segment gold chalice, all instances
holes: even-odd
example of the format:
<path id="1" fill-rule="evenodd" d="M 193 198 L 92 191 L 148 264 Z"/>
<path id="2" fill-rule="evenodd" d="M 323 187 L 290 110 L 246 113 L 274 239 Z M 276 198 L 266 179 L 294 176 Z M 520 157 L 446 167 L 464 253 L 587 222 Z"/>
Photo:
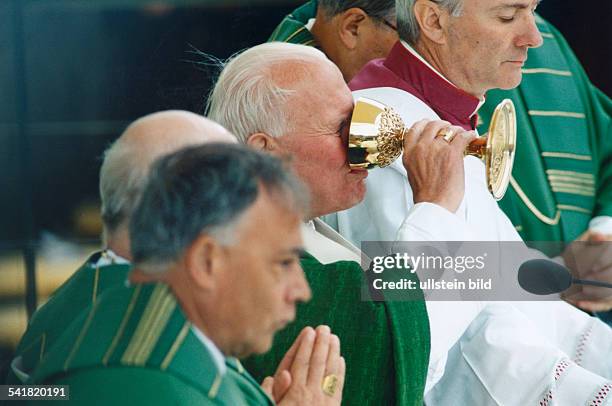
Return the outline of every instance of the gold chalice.
<path id="1" fill-rule="evenodd" d="M 352 116 L 350 127 L 348 156 L 351 168 L 364 168 L 368 169 L 388 166 L 401 155 L 403 148 L 403 141 L 404 135 L 408 129 L 403 122 L 400 116 L 391 108 L 381 103 L 371 99 L 362 97 L 357 100 Z M 516 115 L 514 105 L 511 100 L 505 99 L 498 105 L 493 113 L 487 136 L 476 139 L 466 148 L 465 155 L 472 155 L 484 160 L 488 189 L 496 200 L 500 200 L 504 195 L 508 186 L 512 169 L 516 144 Z"/>

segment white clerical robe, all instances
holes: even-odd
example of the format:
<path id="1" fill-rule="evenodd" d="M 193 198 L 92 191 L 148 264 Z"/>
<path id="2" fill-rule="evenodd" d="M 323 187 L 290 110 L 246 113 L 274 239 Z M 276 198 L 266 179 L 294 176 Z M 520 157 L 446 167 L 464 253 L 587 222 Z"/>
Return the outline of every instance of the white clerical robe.
<path id="1" fill-rule="evenodd" d="M 563 302 L 454 302 L 428 301 L 427 306 L 431 329 L 431 352 L 426 391 L 428 405 L 512 405 L 545 404 L 574 405 L 587 403 L 603 397 L 612 387 L 612 346 L 612 331 L 608 326 Z M 464 160 L 465 175 L 465 196 L 455 214 L 432 203 L 420 203 L 415 205 L 405 169 L 399 159 L 387 168 L 372 170 L 367 179 L 367 192 L 364 201 L 351 209 L 327 216 L 326 220 L 345 237 L 357 245 L 362 241 L 520 241 L 520 237 L 488 191 L 485 180 L 484 164 L 476 158 L 467 156 Z M 365 96 L 394 107 L 408 126 L 423 118 L 438 119 L 437 115 L 419 99 L 402 90 L 387 87 L 355 91 L 354 98 Z M 517 258 L 517 267 L 526 257 Z M 611 395 L 605 400 L 612 403 Z"/>

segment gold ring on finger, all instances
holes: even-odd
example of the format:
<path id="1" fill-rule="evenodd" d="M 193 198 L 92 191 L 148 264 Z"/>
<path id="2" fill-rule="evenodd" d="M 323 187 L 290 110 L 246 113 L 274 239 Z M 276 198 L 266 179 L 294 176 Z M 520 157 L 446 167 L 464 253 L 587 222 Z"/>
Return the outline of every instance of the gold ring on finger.
<path id="1" fill-rule="evenodd" d="M 337 389 L 339 378 L 334 374 L 329 374 L 324 377 L 322 384 L 322 389 L 325 395 L 332 397 L 335 393 Z"/>
<path id="2" fill-rule="evenodd" d="M 448 127 L 441 129 L 436 135 L 436 137 L 441 137 L 448 143 L 452 142 L 456 134 L 454 130 L 449 127 Z"/>

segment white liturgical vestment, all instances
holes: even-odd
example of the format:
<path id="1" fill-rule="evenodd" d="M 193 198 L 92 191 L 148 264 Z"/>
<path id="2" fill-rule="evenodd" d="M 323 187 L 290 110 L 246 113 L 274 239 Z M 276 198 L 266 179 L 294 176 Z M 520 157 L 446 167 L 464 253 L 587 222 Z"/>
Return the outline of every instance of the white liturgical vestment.
<path id="1" fill-rule="evenodd" d="M 607 325 L 561 301 L 545 302 L 461 302 L 427 301 L 431 330 L 431 352 L 426 391 L 427 405 L 580 405 L 601 400 L 600 404 L 612 404 L 612 381 L 612 331 Z M 325 217 L 326 221 L 357 246 L 364 241 L 520 241 L 519 235 L 490 194 L 486 186 L 484 165 L 478 158 L 468 156 L 464 159 L 465 179 L 465 196 L 455 214 L 432 203 L 413 204 L 412 191 L 400 158 L 387 168 L 371 170 L 366 181 L 367 191 L 364 201 L 353 208 Z M 410 93 L 392 87 L 383 87 L 356 91 L 353 97 L 365 96 L 393 107 L 408 127 L 422 118 L 439 119 L 435 112 Z M 517 259 L 516 269 L 524 261 L 523 257 Z"/>

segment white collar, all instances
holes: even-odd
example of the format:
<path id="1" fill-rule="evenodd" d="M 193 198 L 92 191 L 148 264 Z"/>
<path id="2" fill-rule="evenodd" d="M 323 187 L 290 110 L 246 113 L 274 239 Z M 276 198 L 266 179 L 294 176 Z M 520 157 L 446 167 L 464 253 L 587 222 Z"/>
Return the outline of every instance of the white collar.
<path id="1" fill-rule="evenodd" d="M 308 31 L 312 31 L 312 28 L 316 20 L 315 18 L 310 18 L 305 25 L 305 27 Z"/>
<path id="2" fill-rule="evenodd" d="M 105 249 L 100 256 L 99 260 L 93 266 L 99 267 L 111 265 L 116 264 L 129 264 L 130 262 L 126 259 L 113 252 L 111 249 Z"/>
<path id="3" fill-rule="evenodd" d="M 332 228 L 318 218 L 304 224 L 302 228 L 302 236 L 306 251 L 316 259 L 323 264 L 328 264 L 339 261 L 352 261 L 360 263 L 361 259 L 361 250 L 344 238 Z"/>

